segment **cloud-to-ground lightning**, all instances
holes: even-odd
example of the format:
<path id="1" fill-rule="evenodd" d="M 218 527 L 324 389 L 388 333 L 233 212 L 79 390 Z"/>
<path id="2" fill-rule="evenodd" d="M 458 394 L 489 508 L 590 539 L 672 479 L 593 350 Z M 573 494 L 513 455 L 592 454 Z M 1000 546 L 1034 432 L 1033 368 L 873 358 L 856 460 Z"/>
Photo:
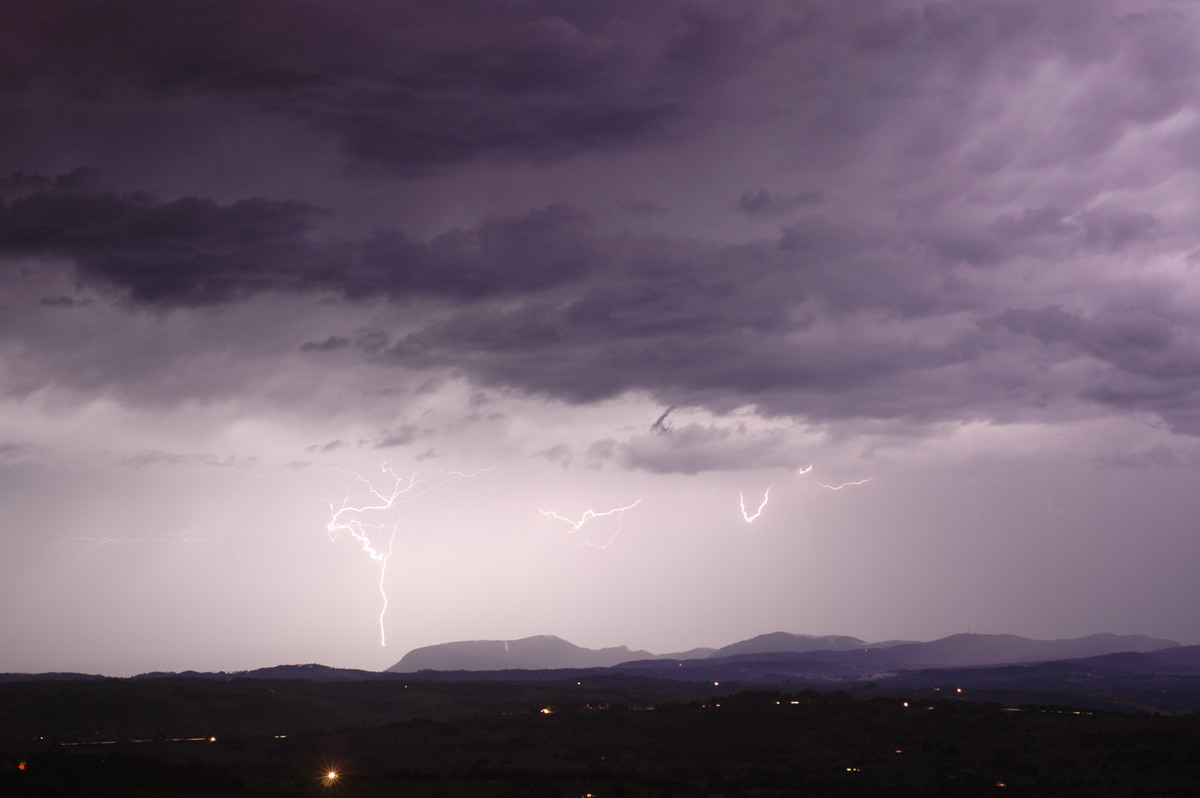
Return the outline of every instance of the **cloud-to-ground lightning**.
<path id="1" fill-rule="evenodd" d="M 738 490 L 740 508 L 743 518 L 746 523 L 751 523 L 759 517 L 768 503 L 771 486 L 769 486 L 764 493 L 763 499 L 758 508 L 753 513 L 749 513 L 745 504 L 744 494 Z"/>
<path id="2" fill-rule="evenodd" d="M 571 532 L 578 532 L 587 524 L 595 519 L 615 516 L 617 520 L 615 532 L 603 543 L 596 543 L 584 539 L 579 543 L 598 549 L 607 549 L 616 539 L 622 530 L 624 513 L 638 506 L 643 499 L 639 497 L 635 502 L 605 511 L 585 510 L 576 521 L 559 514 L 552 510 L 538 509 L 544 516 L 563 522 L 571 527 Z"/>
<path id="3" fill-rule="evenodd" d="M 470 472 L 431 470 L 417 472 L 406 478 L 399 476 L 385 461 L 380 470 L 392 480 L 390 486 L 380 490 L 369 480 L 357 473 L 345 471 L 343 473 L 360 481 L 366 488 L 365 492 L 346 496 L 339 506 L 330 501 L 330 519 L 326 525 L 331 541 L 335 541 L 345 533 L 361 543 L 361 548 L 373 560 L 381 563 L 378 587 L 383 600 L 379 616 L 380 646 L 386 646 L 386 632 L 384 620 L 389 604 L 385 586 L 386 568 L 393 551 L 393 545 L 399 521 L 392 521 L 386 552 L 372 542 L 387 525 L 383 523 L 367 523 L 363 516 L 388 511 L 398 504 L 408 502 L 457 479 L 472 477 L 491 469 Z M 354 498 L 362 496 L 365 503 L 351 503 Z"/>
<path id="4" fill-rule="evenodd" d="M 738 491 L 740 509 L 743 519 L 747 523 L 752 523 L 761 516 L 769 501 L 771 485 L 764 492 L 762 501 L 753 512 L 748 509 L 743 491 Z M 844 482 L 836 485 L 817 483 L 820 487 L 830 490 L 839 491 L 847 487 L 863 485 L 872 480 L 874 475 L 861 480 Z M 800 477 L 814 471 L 814 464 L 796 468 L 796 472 Z"/>
<path id="5" fill-rule="evenodd" d="M 837 485 L 830 485 L 822 483 L 818 483 L 820 487 L 830 490 L 837 491 L 841 490 L 847 487 L 858 486 L 865 484 L 873 480 L 875 476 L 871 476 L 861 480 L 844 482 Z"/>

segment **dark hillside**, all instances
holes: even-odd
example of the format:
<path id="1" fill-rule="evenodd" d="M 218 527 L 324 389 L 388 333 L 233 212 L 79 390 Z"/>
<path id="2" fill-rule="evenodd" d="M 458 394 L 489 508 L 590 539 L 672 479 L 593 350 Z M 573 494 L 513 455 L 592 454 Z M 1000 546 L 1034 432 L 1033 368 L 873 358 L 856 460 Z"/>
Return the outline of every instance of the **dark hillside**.
<path id="1" fill-rule="evenodd" d="M 417 798 L 614 796 L 661 798 L 689 795 L 759 798 L 791 796 L 971 796 L 996 793 L 1021 796 L 1195 796 L 1200 789 L 1200 716 L 1162 717 L 1083 711 L 1061 706 L 1010 707 L 953 698 L 887 696 L 861 700 L 843 693 L 754 691 L 646 703 L 649 695 L 611 685 L 490 683 L 302 682 L 235 681 L 225 684 L 170 681 L 88 684 L 95 694 L 3 691 L 5 733 L 0 745 L 0 795 L 135 798 L 182 796 L 255 796 L 259 798 L 332 794 Z M 106 739 L 105 735 L 152 727 L 194 730 L 201 718 L 229 730 L 207 737 Z M 117 709 L 120 717 L 88 739 L 71 739 L 67 729 L 84 729 Z M 45 740 L 28 734 L 30 720 L 51 733 Z"/>

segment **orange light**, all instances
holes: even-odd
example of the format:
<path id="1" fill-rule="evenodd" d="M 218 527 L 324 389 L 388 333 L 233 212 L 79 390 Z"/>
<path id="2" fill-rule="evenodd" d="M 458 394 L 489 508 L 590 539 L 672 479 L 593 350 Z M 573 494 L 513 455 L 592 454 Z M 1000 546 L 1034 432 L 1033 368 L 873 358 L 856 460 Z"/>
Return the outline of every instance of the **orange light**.
<path id="1" fill-rule="evenodd" d="M 340 777 L 340 773 L 334 769 L 329 769 L 323 776 L 322 781 L 325 786 L 331 786 L 336 783 L 337 783 Z"/>

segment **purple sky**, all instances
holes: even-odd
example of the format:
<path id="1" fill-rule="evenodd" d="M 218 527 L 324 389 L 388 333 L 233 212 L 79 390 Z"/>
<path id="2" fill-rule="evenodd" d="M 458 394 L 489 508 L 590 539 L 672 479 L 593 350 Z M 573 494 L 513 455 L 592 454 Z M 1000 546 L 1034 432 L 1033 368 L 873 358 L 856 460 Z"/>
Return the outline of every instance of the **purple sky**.
<path id="1" fill-rule="evenodd" d="M 926 640 L 968 630 L 1052 638 L 1111 631 L 1200 642 L 1200 270 L 1200 10 L 1191 2 L 1000 0 L 988 2 L 398 0 L 21 0 L 0 11 L 0 633 L 0 671 L 242 669 L 293 661 L 384 669 L 416 645 L 556 633 L 578 644 L 674 651 L 776 631 Z M 332 507 L 377 504 L 356 472 L 381 491 L 405 490 L 387 510 L 341 513 L 348 529 L 328 531 Z"/>

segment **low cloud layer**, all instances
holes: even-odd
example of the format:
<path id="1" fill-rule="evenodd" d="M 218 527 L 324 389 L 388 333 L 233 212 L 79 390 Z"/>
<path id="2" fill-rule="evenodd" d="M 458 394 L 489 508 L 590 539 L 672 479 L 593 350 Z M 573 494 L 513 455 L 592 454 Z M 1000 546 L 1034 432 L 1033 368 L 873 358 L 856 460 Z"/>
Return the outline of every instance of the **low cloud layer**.
<path id="1" fill-rule="evenodd" d="M 406 331 L 382 327 L 348 336 L 313 328 L 313 338 L 295 344 L 300 354 L 456 372 L 478 382 L 581 404 L 634 391 L 722 411 L 744 406 L 800 420 L 901 419 L 922 422 L 986 419 L 998 421 L 1080 411 L 1081 404 L 1152 413 L 1179 431 L 1195 435 L 1200 359 L 1189 301 L 1169 288 L 1186 273 L 1186 264 L 1146 277 L 1105 273 L 1111 242 L 1098 253 L 1088 227 L 1073 231 L 1076 241 L 1044 257 L 987 238 L 988 263 L 976 263 L 890 230 L 853 229 L 818 214 L 784 227 L 776 237 L 739 244 L 606 233 L 567 205 L 550 206 L 414 242 L 399 231 L 382 231 L 357 241 L 321 239 L 312 230 L 320 210 L 302 203 L 255 198 L 224 205 L 198 197 L 159 202 L 148 195 L 40 188 L 0 207 L 0 248 L 25 274 L 67 260 L 78 281 L 139 313 L 308 294 L 347 304 L 386 302 L 400 314 L 414 302 L 430 302 L 427 322 Z M 46 312 L 59 313 L 88 298 L 50 294 Z M 1058 374 L 1078 367 L 1087 375 L 1065 391 Z M 1048 285 L 1045 297 L 1031 292 L 1029 283 Z M 1050 280 L 1029 274 L 1035 268 L 1054 271 Z M 1071 286 L 1053 285 L 1073 274 Z"/>

